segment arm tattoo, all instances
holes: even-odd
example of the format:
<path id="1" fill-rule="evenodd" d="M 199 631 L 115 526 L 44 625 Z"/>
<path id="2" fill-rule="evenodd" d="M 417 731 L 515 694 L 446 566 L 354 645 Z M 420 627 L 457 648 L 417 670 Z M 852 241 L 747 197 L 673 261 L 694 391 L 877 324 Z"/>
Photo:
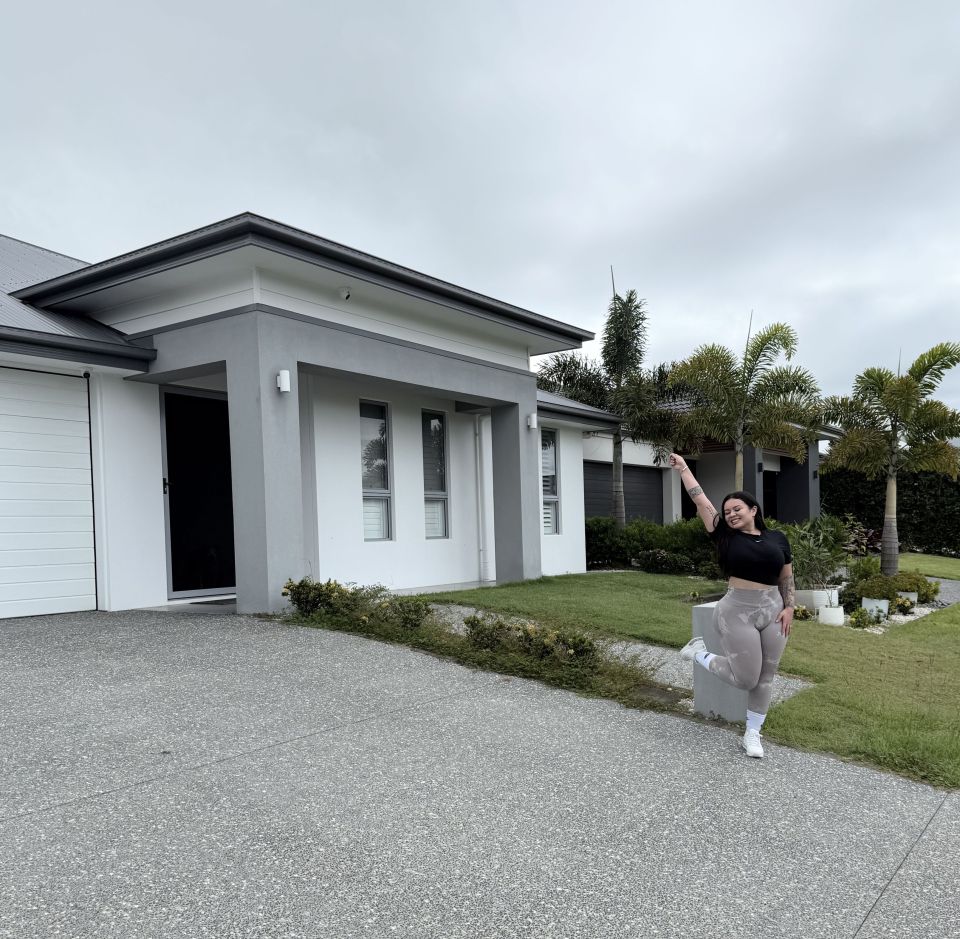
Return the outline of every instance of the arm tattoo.
<path id="1" fill-rule="evenodd" d="M 688 490 L 688 494 L 692 500 L 694 498 L 704 493 L 703 487 L 698 485 Z"/>
<path id="2" fill-rule="evenodd" d="M 795 582 L 793 574 L 780 581 L 778 585 L 779 591 L 783 599 L 784 607 L 795 607 Z"/>

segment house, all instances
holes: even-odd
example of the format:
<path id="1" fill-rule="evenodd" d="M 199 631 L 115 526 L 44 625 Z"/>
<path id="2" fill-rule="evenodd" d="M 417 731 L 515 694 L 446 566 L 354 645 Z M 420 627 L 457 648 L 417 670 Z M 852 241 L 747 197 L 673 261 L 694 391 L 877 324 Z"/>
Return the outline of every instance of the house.
<path id="1" fill-rule="evenodd" d="M 157 606 L 175 599 L 235 595 L 240 612 L 277 610 L 285 580 L 303 576 L 384 585 L 397 590 L 511 581 L 584 569 L 582 434 L 615 426 L 613 415 L 537 391 L 530 356 L 578 347 L 593 334 L 248 212 L 94 265 L 0 236 L 0 616 Z"/>
<path id="2" fill-rule="evenodd" d="M 755 494 L 766 516 L 793 523 L 820 516 L 818 443 L 809 445 L 807 461 L 801 464 L 784 452 L 746 447 L 744 451 L 744 489 Z M 627 522 L 640 516 L 662 524 L 697 515 L 695 507 L 680 484 L 679 475 L 667 466 L 656 464 L 652 447 L 646 444 L 623 440 L 624 496 Z M 613 439 L 610 431 L 586 431 L 584 443 L 584 477 L 585 513 L 587 518 L 611 515 L 611 495 Z M 700 455 L 687 461 L 706 494 L 718 508 L 725 495 L 735 489 L 735 456 L 732 445 L 708 444 Z M 835 439 L 835 429 L 824 428 L 819 437 L 824 440 Z"/>

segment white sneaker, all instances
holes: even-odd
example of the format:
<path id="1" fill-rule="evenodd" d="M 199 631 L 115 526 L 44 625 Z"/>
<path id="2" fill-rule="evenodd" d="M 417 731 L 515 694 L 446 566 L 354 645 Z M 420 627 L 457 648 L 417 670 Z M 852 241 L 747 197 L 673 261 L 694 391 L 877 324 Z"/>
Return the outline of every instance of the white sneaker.
<path id="1" fill-rule="evenodd" d="M 707 652 L 706 646 L 703 639 L 699 637 L 695 637 L 688 642 L 680 651 L 681 658 L 686 661 L 693 662 L 697 653 L 701 651 Z"/>
<path id="2" fill-rule="evenodd" d="M 741 741 L 741 745 L 748 757 L 761 758 L 765 755 L 761 743 L 761 736 L 759 731 L 747 729 Z"/>

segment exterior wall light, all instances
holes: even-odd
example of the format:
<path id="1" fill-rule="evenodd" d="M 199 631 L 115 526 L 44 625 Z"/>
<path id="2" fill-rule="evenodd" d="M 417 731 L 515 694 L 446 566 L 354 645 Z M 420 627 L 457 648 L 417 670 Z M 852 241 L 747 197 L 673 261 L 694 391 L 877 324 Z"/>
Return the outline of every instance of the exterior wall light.
<path id="1" fill-rule="evenodd" d="M 538 425 L 538 419 L 536 413 L 532 413 L 527 416 L 527 425 L 529 429 L 533 430 L 537 429 Z"/>
<path id="2" fill-rule="evenodd" d="M 289 370 L 280 370 L 277 375 L 277 387 L 281 393 L 287 393 L 291 392 L 290 374 Z"/>

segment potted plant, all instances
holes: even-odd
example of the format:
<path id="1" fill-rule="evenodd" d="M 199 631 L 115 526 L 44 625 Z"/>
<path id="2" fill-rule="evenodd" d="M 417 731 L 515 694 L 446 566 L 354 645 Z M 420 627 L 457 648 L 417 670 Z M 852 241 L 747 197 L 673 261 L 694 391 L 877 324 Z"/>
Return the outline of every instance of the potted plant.
<path id="1" fill-rule="evenodd" d="M 824 607 L 836 607 L 838 603 L 837 575 L 845 557 L 835 526 L 827 516 L 800 524 L 780 527 L 791 543 L 794 578 L 797 585 L 796 602 L 814 611 Z"/>
<path id="2" fill-rule="evenodd" d="M 854 585 L 854 590 L 860 599 L 860 606 L 872 613 L 879 611 L 885 616 L 889 613 L 890 604 L 897 596 L 897 583 L 895 578 L 880 575 L 861 581 Z"/>

